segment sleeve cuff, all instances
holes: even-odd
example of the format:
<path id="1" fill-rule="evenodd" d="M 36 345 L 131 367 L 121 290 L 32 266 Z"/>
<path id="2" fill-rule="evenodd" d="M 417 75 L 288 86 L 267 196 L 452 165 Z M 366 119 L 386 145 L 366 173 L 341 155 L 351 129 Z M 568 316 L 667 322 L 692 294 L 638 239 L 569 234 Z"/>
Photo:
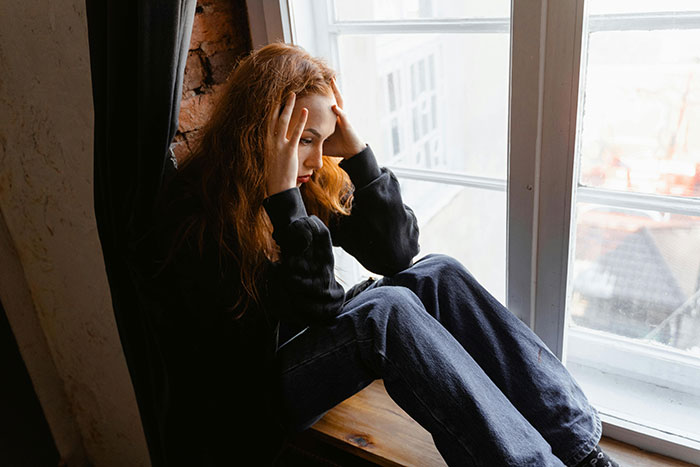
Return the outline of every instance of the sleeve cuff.
<path id="1" fill-rule="evenodd" d="M 381 175 L 381 172 L 374 154 L 369 144 L 361 152 L 351 157 L 340 162 L 339 166 L 347 172 L 356 189 L 362 188 Z"/>
<path id="2" fill-rule="evenodd" d="M 307 214 L 300 191 L 298 187 L 294 187 L 268 197 L 263 201 L 263 205 L 271 221 L 275 231 L 279 231 L 285 228 L 295 220 L 307 216 Z"/>

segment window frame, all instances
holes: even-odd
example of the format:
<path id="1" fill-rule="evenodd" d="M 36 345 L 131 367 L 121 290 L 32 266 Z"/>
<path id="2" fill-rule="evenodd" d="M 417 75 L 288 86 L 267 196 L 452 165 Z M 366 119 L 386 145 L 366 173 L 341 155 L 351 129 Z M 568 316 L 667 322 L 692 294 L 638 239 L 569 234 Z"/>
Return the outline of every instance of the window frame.
<path id="1" fill-rule="evenodd" d="M 585 0 L 552 1 L 544 0 L 512 1 L 510 28 L 511 49 L 508 140 L 508 180 L 399 167 L 389 167 L 400 177 L 507 192 L 507 267 L 506 287 L 508 308 L 535 331 L 555 354 L 564 361 L 567 338 L 566 302 L 572 282 L 568 274 L 576 226 L 571 221 L 575 201 L 700 216 L 700 199 L 622 192 L 575 185 L 578 175 L 575 160 L 578 128 L 578 108 L 583 98 L 579 88 L 585 64 L 582 58 L 586 56 L 584 31 L 625 30 L 673 27 L 697 28 L 700 23 L 700 13 L 685 15 L 680 21 L 662 13 L 593 16 L 585 26 Z M 315 12 L 315 18 L 323 30 L 320 34 L 343 34 L 466 32 L 508 32 L 508 21 L 489 19 L 405 21 L 344 21 L 341 25 L 333 24 L 332 12 L 324 7 Z M 605 435 L 639 447 L 690 462 L 700 460 L 700 445 L 602 413 Z M 292 43 L 298 35 L 294 30 L 293 9 L 289 0 L 247 0 L 252 43 L 256 47 L 279 40 Z M 325 44 L 321 53 L 338 63 L 337 46 Z M 595 339 L 584 333 L 577 333 L 575 339 Z"/>

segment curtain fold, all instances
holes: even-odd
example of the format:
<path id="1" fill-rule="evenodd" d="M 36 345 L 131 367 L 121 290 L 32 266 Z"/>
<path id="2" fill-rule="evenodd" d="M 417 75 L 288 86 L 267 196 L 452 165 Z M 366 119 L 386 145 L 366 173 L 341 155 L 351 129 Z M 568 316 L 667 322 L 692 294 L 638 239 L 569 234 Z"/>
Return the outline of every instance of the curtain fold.
<path id="1" fill-rule="evenodd" d="M 196 5 L 196 0 L 86 0 L 94 111 L 94 207 L 117 326 L 136 397 L 153 467 L 165 466 L 161 434 L 162 417 L 158 410 L 161 405 L 157 399 L 165 383 L 166 373 L 152 329 L 146 304 L 139 297 L 139 279 L 132 262 L 134 243 L 147 232 L 157 196 L 166 176 L 174 172 L 174 159 L 169 148 L 177 129 L 182 83 Z"/>

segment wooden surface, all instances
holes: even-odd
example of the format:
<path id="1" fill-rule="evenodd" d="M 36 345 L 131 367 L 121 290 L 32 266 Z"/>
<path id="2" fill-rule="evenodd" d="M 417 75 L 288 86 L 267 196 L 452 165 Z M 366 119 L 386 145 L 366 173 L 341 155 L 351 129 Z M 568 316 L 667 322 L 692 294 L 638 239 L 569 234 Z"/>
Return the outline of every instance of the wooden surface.
<path id="1" fill-rule="evenodd" d="M 429 467 L 446 465 L 435 447 L 430 434 L 394 403 L 385 391 L 383 381 L 377 380 L 356 395 L 338 405 L 311 428 L 337 446 L 382 466 L 408 466 L 412 465 Z"/>
<path id="2" fill-rule="evenodd" d="M 310 429 L 327 442 L 364 459 L 382 466 L 414 466 L 429 467 L 446 465 L 436 449 L 429 433 L 397 406 L 386 393 L 382 380 L 377 380 L 362 391 L 335 407 Z M 650 453 L 614 440 L 603 438 L 600 443 L 601 447 L 623 466 L 656 467 L 683 467 L 692 465 L 659 455 Z"/>

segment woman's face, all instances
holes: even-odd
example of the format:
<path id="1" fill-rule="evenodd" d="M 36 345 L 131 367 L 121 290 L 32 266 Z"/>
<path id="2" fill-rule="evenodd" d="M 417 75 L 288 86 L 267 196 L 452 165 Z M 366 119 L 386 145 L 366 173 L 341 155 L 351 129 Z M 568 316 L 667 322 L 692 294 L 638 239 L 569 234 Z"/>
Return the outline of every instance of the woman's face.
<path id="1" fill-rule="evenodd" d="M 298 155 L 299 163 L 297 175 L 297 186 L 307 182 L 314 171 L 322 168 L 323 142 L 334 133 L 337 118 L 331 107 L 337 103 L 332 95 L 318 94 L 311 94 L 297 99 L 294 108 L 287 136 L 289 139 L 299 117 L 302 109 L 308 108 L 308 117 L 298 147 Z"/>

